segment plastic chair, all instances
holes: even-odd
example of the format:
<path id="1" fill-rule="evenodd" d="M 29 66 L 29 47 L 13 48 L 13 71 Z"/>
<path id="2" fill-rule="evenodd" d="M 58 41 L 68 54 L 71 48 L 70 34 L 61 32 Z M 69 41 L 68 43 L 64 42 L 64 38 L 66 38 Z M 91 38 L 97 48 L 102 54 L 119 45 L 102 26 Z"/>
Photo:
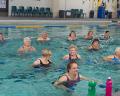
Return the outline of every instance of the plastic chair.
<path id="1" fill-rule="evenodd" d="M 16 6 L 12 6 L 11 11 L 11 16 L 15 16 L 18 15 L 18 10 Z"/>

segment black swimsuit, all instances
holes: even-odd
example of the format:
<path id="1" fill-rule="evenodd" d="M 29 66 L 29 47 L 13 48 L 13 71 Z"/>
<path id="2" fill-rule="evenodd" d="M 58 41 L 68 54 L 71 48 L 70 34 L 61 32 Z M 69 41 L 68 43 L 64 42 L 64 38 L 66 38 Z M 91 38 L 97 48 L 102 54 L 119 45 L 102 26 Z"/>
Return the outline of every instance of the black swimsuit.
<path id="1" fill-rule="evenodd" d="M 76 53 L 76 58 L 71 58 L 71 55 L 69 53 L 69 60 L 75 60 L 79 59 L 77 55 Z"/>
<path id="2" fill-rule="evenodd" d="M 40 64 L 34 66 L 34 68 L 46 67 L 44 68 L 50 67 L 51 62 L 52 63 L 49 59 L 48 61 L 49 63 L 48 64 L 44 64 L 41 60 L 42 59 L 38 59 L 40 62 Z"/>

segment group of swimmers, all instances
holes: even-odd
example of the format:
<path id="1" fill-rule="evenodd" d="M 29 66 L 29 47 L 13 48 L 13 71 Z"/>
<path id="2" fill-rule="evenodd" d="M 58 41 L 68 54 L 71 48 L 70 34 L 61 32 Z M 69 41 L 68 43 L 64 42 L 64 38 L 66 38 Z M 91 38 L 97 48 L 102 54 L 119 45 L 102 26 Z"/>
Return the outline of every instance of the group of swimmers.
<path id="1" fill-rule="evenodd" d="M 78 51 L 77 46 L 73 45 L 70 45 L 68 49 L 69 49 L 69 54 L 66 55 L 62 58 L 65 60 L 70 60 L 70 61 L 67 66 L 67 72 L 64 74 L 57 80 L 53 83 L 55 86 L 65 89 L 69 91 L 70 91 L 73 85 L 74 85 L 81 80 L 93 80 L 88 78 L 84 76 L 83 76 L 78 73 L 78 64 L 74 61 L 77 59 L 81 59 L 80 53 L 79 55 L 77 51 L 77 49 Z M 39 58 L 38 58 L 33 62 L 32 67 L 36 68 L 43 67 L 50 67 L 50 65 L 52 62 L 50 59 L 52 55 L 52 54 L 51 50 L 50 50 L 46 48 L 44 48 L 41 52 L 42 56 Z M 94 33 L 91 31 L 90 30 L 84 38 L 86 40 L 93 40 L 91 45 L 88 48 L 88 50 L 92 50 L 96 51 L 100 49 L 100 43 L 99 38 L 94 38 Z M 25 37 L 23 41 L 23 46 L 18 49 L 18 53 L 23 54 L 23 53 L 36 51 L 36 50 L 31 44 L 31 38 L 29 37 Z M 120 60 L 120 47 L 118 47 L 117 49 L 116 47 L 115 54 L 108 56 L 104 57 L 103 59 L 107 61 Z M 49 40 L 51 39 L 48 37 L 48 33 L 46 32 L 44 32 L 44 33 L 40 35 L 37 39 L 37 41 L 44 42 L 48 41 Z M 77 39 L 77 36 L 75 32 L 74 31 L 70 31 L 72 32 L 68 35 L 68 40 L 73 41 Z M 109 31 L 105 31 L 107 32 L 104 32 L 102 39 L 107 40 L 111 37 L 110 36 Z M 2 33 L 0 33 L 0 42 L 3 41 L 4 41 L 4 37 Z"/>

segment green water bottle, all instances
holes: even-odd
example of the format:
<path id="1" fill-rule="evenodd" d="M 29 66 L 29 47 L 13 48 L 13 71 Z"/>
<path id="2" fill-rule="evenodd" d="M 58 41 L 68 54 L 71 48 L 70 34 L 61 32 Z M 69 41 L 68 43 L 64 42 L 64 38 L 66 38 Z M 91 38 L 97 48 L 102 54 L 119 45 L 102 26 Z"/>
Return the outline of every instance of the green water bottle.
<path id="1" fill-rule="evenodd" d="M 88 96 L 96 96 L 96 87 L 95 89 L 96 85 L 96 82 L 94 81 L 90 81 L 88 84 Z"/>

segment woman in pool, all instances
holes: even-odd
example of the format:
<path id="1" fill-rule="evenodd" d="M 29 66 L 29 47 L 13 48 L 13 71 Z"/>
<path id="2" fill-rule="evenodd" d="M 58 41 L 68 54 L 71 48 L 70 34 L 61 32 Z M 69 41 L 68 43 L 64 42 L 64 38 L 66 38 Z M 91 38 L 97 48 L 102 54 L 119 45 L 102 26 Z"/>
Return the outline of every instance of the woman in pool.
<path id="1" fill-rule="evenodd" d="M 23 43 L 24 43 L 22 47 L 18 49 L 18 52 L 21 53 L 32 52 L 37 50 L 32 46 L 31 45 L 31 39 L 29 37 L 25 37 L 23 41 Z"/>
<path id="2" fill-rule="evenodd" d="M 120 47 L 118 47 L 115 49 L 115 53 L 112 55 L 107 56 L 103 58 L 105 61 L 112 61 L 119 62 L 120 64 Z"/>
<path id="3" fill-rule="evenodd" d="M 51 62 L 50 58 L 52 54 L 52 52 L 51 51 L 47 49 L 43 49 L 42 52 L 42 57 L 37 59 L 33 64 L 32 66 L 35 68 L 44 67 L 49 67 L 52 62 Z"/>
<path id="4" fill-rule="evenodd" d="M 71 31 L 68 37 L 69 42 L 70 41 L 73 41 L 77 39 L 76 33 L 73 31 Z"/>
<path id="5" fill-rule="evenodd" d="M 72 60 L 81 59 L 81 57 L 77 52 L 77 47 L 75 45 L 71 45 L 70 47 L 69 45 L 69 54 L 64 56 L 63 59 L 66 60 Z"/>
<path id="6" fill-rule="evenodd" d="M 1 32 L 0 35 L 0 42 L 4 42 L 5 39 L 4 38 L 3 34 Z"/>
<path id="7" fill-rule="evenodd" d="M 37 41 L 43 42 L 48 41 L 51 39 L 48 37 L 48 33 L 46 32 L 42 33 L 37 39 Z"/>
<path id="8" fill-rule="evenodd" d="M 84 38 L 85 40 L 89 40 L 93 39 L 93 31 L 89 31 L 85 37 Z"/>
<path id="9" fill-rule="evenodd" d="M 94 39 L 92 43 L 88 48 L 88 50 L 95 50 L 96 51 L 100 49 L 99 39 Z"/>
<path id="10" fill-rule="evenodd" d="M 88 78 L 83 76 L 78 73 L 78 64 L 75 62 L 70 62 L 67 66 L 67 72 L 61 76 L 58 80 L 53 83 L 56 87 L 65 89 L 65 90 L 69 91 L 73 91 L 74 89 L 74 85 L 76 85 L 76 83 L 82 80 L 91 80 L 89 79 Z"/>

